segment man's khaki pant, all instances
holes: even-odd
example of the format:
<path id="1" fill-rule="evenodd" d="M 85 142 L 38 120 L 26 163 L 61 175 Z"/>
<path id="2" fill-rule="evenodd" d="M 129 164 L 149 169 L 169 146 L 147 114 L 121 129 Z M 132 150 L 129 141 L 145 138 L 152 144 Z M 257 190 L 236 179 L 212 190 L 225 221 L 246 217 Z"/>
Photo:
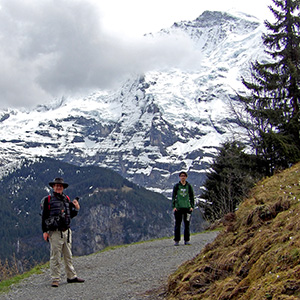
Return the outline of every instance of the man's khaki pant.
<path id="1" fill-rule="evenodd" d="M 68 230 L 63 232 L 59 231 L 49 231 L 51 248 L 50 253 L 50 272 L 52 281 L 59 281 L 61 276 L 61 256 L 63 256 L 67 278 L 70 279 L 77 277 L 72 261 L 72 253 L 71 249 L 72 241 L 72 233 L 70 228 L 69 231 L 69 243 L 68 240 Z"/>

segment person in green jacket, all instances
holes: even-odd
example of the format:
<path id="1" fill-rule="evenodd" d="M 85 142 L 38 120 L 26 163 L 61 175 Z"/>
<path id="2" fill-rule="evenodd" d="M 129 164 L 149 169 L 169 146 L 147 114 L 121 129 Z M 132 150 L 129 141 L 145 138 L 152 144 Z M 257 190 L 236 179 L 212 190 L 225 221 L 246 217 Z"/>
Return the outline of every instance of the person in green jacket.
<path id="1" fill-rule="evenodd" d="M 183 218 L 184 224 L 184 241 L 185 245 L 190 245 L 190 229 L 189 229 L 191 214 L 194 208 L 194 192 L 192 186 L 186 181 L 188 174 L 183 171 L 179 173 L 180 181 L 174 185 L 173 189 L 172 198 L 172 205 L 174 213 L 175 218 L 175 222 L 174 235 L 175 246 L 178 246 L 181 236 L 180 232 L 182 220 Z"/>

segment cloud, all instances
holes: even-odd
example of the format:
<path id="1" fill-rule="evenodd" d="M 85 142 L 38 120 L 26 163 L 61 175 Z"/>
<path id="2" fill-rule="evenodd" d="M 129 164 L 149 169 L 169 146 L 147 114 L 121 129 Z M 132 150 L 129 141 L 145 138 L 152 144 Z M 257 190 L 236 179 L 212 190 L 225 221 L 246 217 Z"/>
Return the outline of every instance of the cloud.
<path id="1" fill-rule="evenodd" d="M 54 98 L 64 95 L 74 95 L 91 91 L 95 89 L 105 89 L 113 87 L 130 74 L 141 73 L 148 70 L 170 66 L 180 66 L 191 65 L 191 61 L 195 54 L 193 47 L 190 41 L 183 36 L 164 38 L 136 38 L 128 39 L 110 35 L 102 29 L 101 14 L 95 5 L 87 0 L 28 0 L 24 1 L 14 0 L 0 0 L 0 59 L 3 75 L 0 79 L 0 107 L 30 107 L 49 101 Z"/>

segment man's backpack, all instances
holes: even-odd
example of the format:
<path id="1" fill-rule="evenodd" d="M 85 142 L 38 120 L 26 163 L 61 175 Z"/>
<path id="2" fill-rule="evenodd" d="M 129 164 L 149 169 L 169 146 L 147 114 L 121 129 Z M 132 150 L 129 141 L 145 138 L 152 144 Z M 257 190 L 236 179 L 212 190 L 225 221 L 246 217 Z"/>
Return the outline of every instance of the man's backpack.
<path id="1" fill-rule="evenodd" d="M 43 215 L 44 205 L 46 199 L 45 197 L 41 200 L 40 205 L 40 213 L 39 213 L 41 217 Z M 48 198 L 48 210 L 50 210 L 50 205 L 51 195 L 48 195 L 47 200 Z"/>
<path id="2" fill-rule="evenodd" d="M 62 227 L 64 225 L 65 221 L 64 209 L 59 215 L 50 217 L 46 219 L 45 218 L 45 223 L 49 231 L 50 230 L 55 230 Z M 50 211 L 50 207 L 51 195 L 47 195 L 49 196 L 46 198 L 46 197 L 41 200 L 41 209 L 40 214 L 42 217 L 46 199 L 47 198 L 48 210 L 49 211 Z M 69 196 L 66 195 L 67 200 L 70 202 L 70 200 Z"/>
<path id="3" fill-rule="evenodd" d="M 43 198 L 40 203 L 40 216 L 42 216 L 44 207 L 45 198 Z M 47 199 L 48 203 L 48 210 L 50 210 L 50 205 L 51 195 L 48 195 Z M 70 203 L 70 200 L 69 196 L 66 195 L 67 198 Z"/>

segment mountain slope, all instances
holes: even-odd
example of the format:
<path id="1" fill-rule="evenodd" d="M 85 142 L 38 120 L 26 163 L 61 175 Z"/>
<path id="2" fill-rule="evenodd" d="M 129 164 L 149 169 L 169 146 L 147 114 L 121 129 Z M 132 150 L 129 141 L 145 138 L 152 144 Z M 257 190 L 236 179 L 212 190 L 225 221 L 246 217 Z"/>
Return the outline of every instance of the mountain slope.
<path id="1" fill-rule="evenodd" d="M 200 194 L 200 189 L 203 184 L 208 165 L 221 142 L 242 133 L 231 107 L 236 105 L 236 91 L 244 92 L 240 79 L 242 75 L 247 77 L 250 63 L 258 58 L 265 59 L 261 38 L 263 25 L 249 16 L 235 16 L 219 12 L 206 12 L 194 21 L 176 23 L 169 29 L 144 37 L 150 39 L 174 37 L 184 37 L 184 41 L 189 41 L 193 49 L 191 57 L 187 57 L 188 67 L 182 66 L 153 70 L 139 76 L 128 78 L 117 91 L 98 91 L 82 99 L 65 99 L 46 105 L 41 105 L 32 112 L 8 109 L 0 113 L 0 143 L 2 174 L 7 169 L 7 165 L 16 162 L 20 157 L 31 158 L 42 155 L 55 158 L 78 165 L 94 165 L 111 168 L 133 182 L 169 196 L 179 170 L 184 169 L 189 171 L 189 179 L 195 186 L 196 195 Z"/>
<path id="2" fill-rule="evenodd" d="M 228 299 L 235 300 L 288 299 L 299 299 L 300 295 L 300 231 L 300 162 L 291 168 L 264 180 L 258 183 L 251 193 L 250 197 L 242 203 L 236 213 L 225 216 L 223 221 L 224 231 L 196 257 L 192 260 L 185 263 L 169 278 L 168 295 L 167 299 Z"/>

